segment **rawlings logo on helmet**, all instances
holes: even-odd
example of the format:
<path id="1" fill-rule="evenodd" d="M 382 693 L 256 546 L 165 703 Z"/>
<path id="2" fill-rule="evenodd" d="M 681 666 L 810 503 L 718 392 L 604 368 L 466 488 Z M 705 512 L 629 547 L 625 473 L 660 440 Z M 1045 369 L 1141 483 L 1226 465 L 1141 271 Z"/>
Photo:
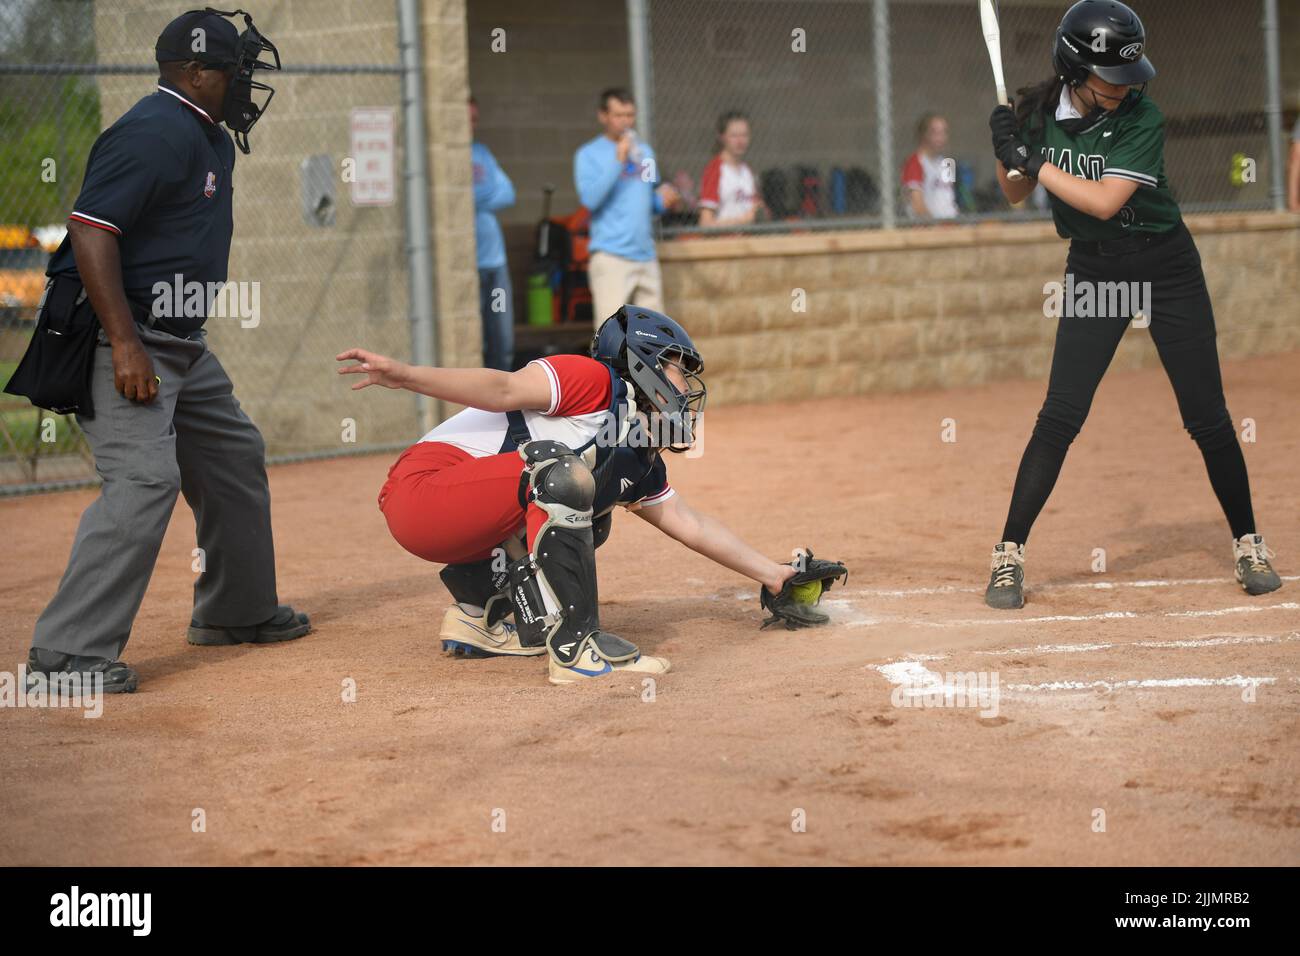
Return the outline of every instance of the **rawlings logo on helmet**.
<path id="1" fill-rule="evenodd" d="M 1122 58 L 1129 60 L 1137 59 L 1142 53 L 1143 49 L 1143 44 L 1139 42 L 1135 42 L 1127 45 L 1120 49 L 1119 54 Z"/>

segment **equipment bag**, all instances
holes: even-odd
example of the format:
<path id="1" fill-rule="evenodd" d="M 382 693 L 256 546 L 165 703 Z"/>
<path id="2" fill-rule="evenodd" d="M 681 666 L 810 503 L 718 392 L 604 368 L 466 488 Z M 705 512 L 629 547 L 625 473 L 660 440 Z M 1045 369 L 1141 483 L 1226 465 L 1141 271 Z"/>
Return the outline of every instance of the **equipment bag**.
<path id="1" fill-rule="evenodd" d="M 100 323 L 78 278 L 54 277 L 48 280 L 38 310 L 35 330 L 21 361 L 4 389 L 7 393 L 27 397 L 35 406 L 61 414 L 76 413 L 89 419 L 94 413 L 90 386 Z"/>

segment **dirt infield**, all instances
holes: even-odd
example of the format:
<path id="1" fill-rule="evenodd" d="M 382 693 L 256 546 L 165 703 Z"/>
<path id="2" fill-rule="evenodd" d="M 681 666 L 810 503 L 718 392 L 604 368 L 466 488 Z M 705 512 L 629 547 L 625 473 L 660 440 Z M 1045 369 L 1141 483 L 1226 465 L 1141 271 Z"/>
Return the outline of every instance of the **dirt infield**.
<path id="1" fill-rule="evenodd" d="M 1038 381 L 955 391 L 710 411 L 702 458 L 671 462 L 672 484 L 776 558 L 803 544 L 850 565 L 848 586 L 829 595 L 834 624 L 814 632 L 759 631 L 754 587 L 675 545 L 630 515 L 620 515 L 599 560 L 606 626 L 673 660 L 649 702 L 639 679 L 557 689 L 538 660 L 461 661 L 441 656 L 435 634 L 447 598 L 433 568 L 402 552 L 389 537 L 374 500 L 389 462 L 376 457 L 280 467 L 272 473 L 281 596 L 312 615 L 317 631 L 292 645 L 208 650 L 186 646 L 193 523 L 181 505 L 125 656 L 143 677 L 138 694 L 109 699 L 99 720 L 68 710 L 0 709 L 0 864 L 611 863 L 1297 864 L 1300 860 L 1300 525 L 1300 354 L 1227 363 L 1226 390 L 1235 420 L 1255 419 L 1258 441 L 1245 445 L 1259 519 L 1288 584 L 1277 594 L 1251 599 L 1232 582 L 1228 532 L 1161 371 L 1120 372 L 1109 377 L 1028 548 L 1030 603 L 1018 614 L 983 607 L 988 551 L 1000 531 L 1015 469 L 1043 391 Z M 26 653 L 33 621 L 57 583 L 87 492 L 1 501 L 0 670 L 15 670 Z M 957 672 L 997 676 L 1000 696 L 994 708 L 893 706 L 900 680 L 948 681 Z M 956 419 L 956 443 L 941 442 L 942 419 Z M 346 679 L 356 680 L 356 702 L 341 700 Z M 1105 549 L 1107 571 L 1093 572 L 1096 548 Z M 195 809 L 203 810 L 206 832 L 192 832 Z"/>

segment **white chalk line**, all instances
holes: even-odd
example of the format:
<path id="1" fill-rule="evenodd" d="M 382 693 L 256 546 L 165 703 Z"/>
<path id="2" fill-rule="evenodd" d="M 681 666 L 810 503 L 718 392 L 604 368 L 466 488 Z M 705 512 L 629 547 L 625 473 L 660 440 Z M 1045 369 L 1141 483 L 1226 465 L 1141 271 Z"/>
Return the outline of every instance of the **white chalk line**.
<path id="1" fill-rule="evenodd" d="M 1148 588 L 1223 585 L 1233 581 L 1227 576 L 1215 578 L 1180 579 L 1160 579 L 1107 582 L 1078 582 L 1032 585 L 1030 591 L 1077 590 L 1111 590 L 1127 588 Z M 986 588 L 957 586 L 953 585 L 904 589 L 859 589 L 852 592 L 859 595 L 884 598 L 940 595 L 947 594 L 983 594 Z M 1283 581 L 1299 581 L 1300 575 L 1282 576 Z"/>
<path id="2" fill-rule="evenodd" d="M 847 628 L 873 627 L 883 625 L 898 625 L 935 628 L 995 626 L 1020 626 L 1032 624 L 1066 623 L 1172 617 L 1177 618 L 1207 618 L 1281 610 L 1300 610 L 1300 603 L 1292 602 L 1264 605 L 1251 605 L 1205 610 L 1183 611 L 1134 611 L 1118 610 L 1076 615 L 1051 615 L 1027 617 L 1002 612 L 983 618 L 927 620 L 909 615 L 887 614 L 863 615 L 853 599 L 846 597 L 827 597 L 819 605 L 837 614 L 832 615 L 832 625 Z M 1223 579 L 1176 579 L 1117 583 L 1113 584 L 1074 584 L 1055 586 L 1062 588 L 1162 587 L 1195 584 L 1223 584 Z M 867 589 L 853 592 L 860 595 L 901 596 L 946 593 L 984 593 L 977 589 L 952 587 L 901 591 L 878 591 Z M 730 598 L 739 601 L 753 601 L 753 595 L 745 592 L 717 592 L 705 596 L 706 600 L 715 601 Z M 638 599 L 646 601 L 681 601 L 679 596 L 655 596 Z M 1300 576 L 1288 576 L 1282 580 L 1300 580 Z"/>
<path id="3" fill-rule="evenodd" d="M 1254 635 L 1220 636 L 1180 640 L 1119 642 L 1084 644 L 1052 644 L 994 650 L 975 650 L 973 654 L 990 656 L 1050 654 L 1061 653 L 1082 653 L 1119 648 L 1185 649 L 1229 645 L 1277 643 L 1300 639 L 1300 632 L 1292 632 L 1282 635 Z"/>
<path id="4" fill-rule="evenodd" d="M 1244 613 L 1280 609 L 1293 610 L 1300 609 L 1300 603 L 1294 602 L 1284 602 L 1273 605 L 1255 605 L 1209 610 L 1164 612 L 1164 616 L 1193 618 L 1206 617 L 1213 617 L 1236 613 Z"/>
<path id="5" fill-rule="evenodd" d="M 1279 610 L 1300 610 L 1300 603 L 1294 602 L 1260 605 L 1249 605 L 1198 611 L 1133 611 L 1119 610 L 1073 615 L 1051 615 L 1026 617 L 1006 612 L 991 613 L 985 618 L 971 618 L 928 620 L 910 615 L 888 614 L 862 614 L 859 606 L 853 599 L 846 597 L 826 597 L 820 603 L 821 607 L 832 613 L 832 626 L 851 628 L 873 627 L 883 625 L 897 625 L 935 628 L 997 626 L 1120 620 L 1167 617 L 1184 618 L 1214 617 Z M 752 595 L 742 594 L 733 596 L 738 600 L 752 601 Z M 721 593 L 707 596 L 707 600 L 719 600 L 725 596 Z"/>
<path id="6" fill-rule="evenodd" d="M 1111 611 L 1077 615 L 1054 615 L 1026 617 L 1008 615 L 944 620 L 928 620 L 894 616 L 856 619 L 835 622 L 847 627 L 873 626 L 886 623 L 898 625 L 937 628 L 996 626 L 1000 627 L 1050 623 L 1128 620 L 1147 618 L 1198 618 L 1286 610 L 1300 610 L 1300 603 L 1284 602 L 1279 604 L 1242 606 L 1202 611 Z"/>
<path id="7" fill-rule="evenodd" d="M 1012 684 L 1004 685 L 1008 690 L 1025 693 L 1080 690 L 1103 690 L 1107 692 L 1124 689 L 1198 687 L 1230 686 L 1239 687 L 1250 687 L 1277 683 L 1277 679 L 1272 677 L 1247 677 L 1239 674 L 1220 678 L 1178 678 L 1111 681 L 1098 680 L 1089 682 L 1061 681 L 1036 684 Z"/>
<path id="8" fill-rule="evenodd" d="M 1021 683 L 999 684 L 988 692 L 997 693 L 1003 690 L 1019 693 L 1102 690 L 1108 693 L 1126 689 L 1183 688 L 1227 686 L 1240 687 L 1252 687 L 1277 683 L 1277 677 L 1235 675 L 1213 678 L 1191 677 L 1080 681 L 1054 681 L 1035 684 Z M 941 693 L 950 694 L 970 692 L 969 683 L 950 675 L 944 676 L 928 668 L 918 660 L 912 659 L 877 665 L 869 665 L 869 669 L 876 670 L 890 683 L 903 688 L 903 696 L 920 697 Z"/>
<path id="9" fill-rule="evenodd" d="M 1188 649 L 1230 645 L 1255 644 L 1272 644 L 1300 640 L 1300 630 L 1274 635 L 1216 635 L 1178 640 L 1161 640 L 1080 644 L 1042 644 L 1029 647 L 1018 647 L 998 649 L 979 649 L 963 653 L 990 656 L 1031 656 L 1037 654 L 1068 653 L 1081 653 L 1118 648 Z M 946 660 L 953 656 L 945 653 L 908 653 L 899 658 L 895 663 L 903 663 Z M 870 665 L 874 668 L 881 665 Z"/>

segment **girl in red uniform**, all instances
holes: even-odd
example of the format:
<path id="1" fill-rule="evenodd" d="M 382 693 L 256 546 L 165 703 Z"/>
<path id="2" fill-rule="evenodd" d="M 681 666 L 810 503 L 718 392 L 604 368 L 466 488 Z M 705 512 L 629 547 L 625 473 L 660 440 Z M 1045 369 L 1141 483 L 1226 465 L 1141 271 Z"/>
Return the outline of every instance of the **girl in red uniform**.
<path id="1" fill-rule="evenodd" d="M 474 655 L 548 655 L 551 683 L 569 683 L 620 671 L 663 673 L 670 667 L 666 659 L 641 655 L 635 645 L 599 628 L 594 551 L 608 536 L 613 509 L 620 505 L 693 550 L 777 593 L 796 568 L 766 558 L 718 521 L 691 508 L 669 484 L 662 450 L 687 451 L 695 443 L 705 396 L 700 355 L 681 326 L 661 313 L 628 305 L 605 322 L 593 340 L 591 356 L 564 355 L 535 360 L 518 371 L 416 367 L 357 348 L 342 352 L 340 373 L 365 376 L 353 388 L 376 385 L 407 390 L 467 406 L 406 450 L 390 470 L 378 500 L 394 538 L 407 550 L 428 561 L 447 564 L 441 575 L 455 602 L 446 613 L 440 633 L 446 650 Z"/>

